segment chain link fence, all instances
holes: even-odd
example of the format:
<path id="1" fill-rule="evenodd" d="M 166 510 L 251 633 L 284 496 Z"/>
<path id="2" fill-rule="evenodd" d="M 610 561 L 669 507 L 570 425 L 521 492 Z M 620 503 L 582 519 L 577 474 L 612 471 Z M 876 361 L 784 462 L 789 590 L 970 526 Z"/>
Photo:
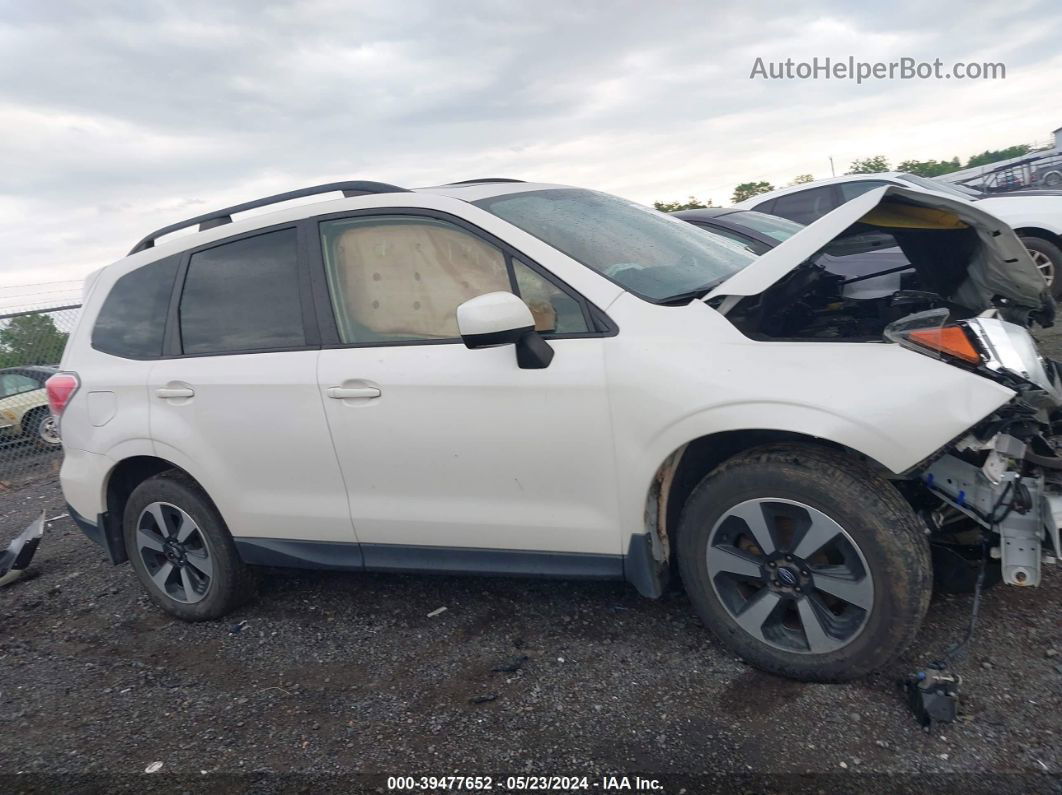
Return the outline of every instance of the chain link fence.
<path id="1" fill-rule="evenodd" d="M 44 306 L 4 312 L 0 317 L 0 489 L 43 472 L 56 471 L 60 465 L 62 449 L 58 432 L 49 410 L 44 384 L 48 377 L 57 370 L 66 341 L 76 322 L 81 305 L 70 304 L 61 306 Z"/>

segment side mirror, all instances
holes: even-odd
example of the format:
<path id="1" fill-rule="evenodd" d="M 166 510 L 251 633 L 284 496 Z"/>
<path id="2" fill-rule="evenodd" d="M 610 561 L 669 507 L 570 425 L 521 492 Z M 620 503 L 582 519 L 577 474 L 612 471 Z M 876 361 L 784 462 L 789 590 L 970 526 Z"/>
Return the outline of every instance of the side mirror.
<path id="1" fill-rule="evenodd" d="M 530 310 L 520 298 L 512 293 L 499 291 L 480 295 L 459 305 L 456 312 L 459 332 L 465 345 L 471 349 L 510 344 L 516 344 L 518 366 L 523 369 L 541 369 L 547 367 L 552 360 L 555 351 L 534 329 L 534 320 Z"/>

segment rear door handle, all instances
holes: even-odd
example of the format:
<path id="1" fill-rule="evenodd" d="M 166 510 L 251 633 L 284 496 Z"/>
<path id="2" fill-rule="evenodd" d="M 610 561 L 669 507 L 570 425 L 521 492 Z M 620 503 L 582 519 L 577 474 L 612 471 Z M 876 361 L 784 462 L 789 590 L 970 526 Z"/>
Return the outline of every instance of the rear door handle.
<path id="1" fill-rule="evenodd" d="M 170 398 L 192 398 L 195 394 L 194 388 L 189 387 L 161 387 L 156 390 L 157 397 L 165 399 Z"/>
<path id="2" fill-rule="evenodd" d="M 373 387 L 346 387 L 332 386 L 327 389 L 327 396 L 334 399 L 355 399 L 359 398 L 366 399 L 377 398 L 381 396 L 381 389 Z"/>

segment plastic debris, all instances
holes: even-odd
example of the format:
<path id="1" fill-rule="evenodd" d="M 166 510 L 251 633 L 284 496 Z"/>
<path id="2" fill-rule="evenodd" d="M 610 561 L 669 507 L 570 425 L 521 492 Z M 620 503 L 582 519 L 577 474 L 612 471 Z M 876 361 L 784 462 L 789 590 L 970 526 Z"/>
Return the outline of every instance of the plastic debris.
<path id="1" fill-rule="evenodd" d="M 247 624 L 247 620 L 243 620 L 239 622 L 230 626 L 229 631 L 232 634 L 239 634 L 242 630 Z"/>
<path id="2" fill-rule="evenodd" d="M 513 656 L 507 661 L 491 669 L 492 672 L 503 673 L 514 673 L 520 669 L 530 658 L 526 655 Z"/>
<path id="3" fill-rule="evenodd" d="M 480 704 L 492 702 L 498 699 L 497 694 L 487 694 L 475 696 L 469 699 L 469 703 L 474 704 Z"/>
<path id="4" fill-rule="evenodd" d="M 43 510 L 39 518 L 26 527 L 8 546 L 0 555 L 0 586 L 13 582 L 21 577 L 31 561 L 37 549 L 44 530 L 45 514 Z"/>
<path id="5" fill-rule="evenodd" d="M 149 774 L 158 772 L 163 766 L 163 761 L 155 761 L 150 764 L 146 767 L 144 772 Z"/>
<path id="6" fill-rule="evenodd" d="M 428 613 L 427 616 L 429 618 L 438 616 L 449 609 L 444 606 L 436 609 Z"/>
<path id="7" fill-rule="evenodd" d="M 911 676 L 902 682 L 907 698 L 908 704 L 927 733 L 932 733 L 939 724 L 954 722 L 957 718 L 961 677 L 936 669 L 929 669 Z"/>

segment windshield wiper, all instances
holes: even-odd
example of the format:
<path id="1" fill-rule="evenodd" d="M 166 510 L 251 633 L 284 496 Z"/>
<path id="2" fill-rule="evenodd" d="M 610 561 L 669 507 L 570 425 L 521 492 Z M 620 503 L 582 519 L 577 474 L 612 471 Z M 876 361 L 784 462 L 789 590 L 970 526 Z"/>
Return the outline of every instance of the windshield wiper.
<path id="1" fill-rule="evenodd" d="M 668 304 L 688 301 L 701 298 L 707 293 L 727 279 L 729 276 L 723 276 L 715 279 L 699 287 L 663 298 L 658 300 L 657 303 L 664 304 Z"/>

